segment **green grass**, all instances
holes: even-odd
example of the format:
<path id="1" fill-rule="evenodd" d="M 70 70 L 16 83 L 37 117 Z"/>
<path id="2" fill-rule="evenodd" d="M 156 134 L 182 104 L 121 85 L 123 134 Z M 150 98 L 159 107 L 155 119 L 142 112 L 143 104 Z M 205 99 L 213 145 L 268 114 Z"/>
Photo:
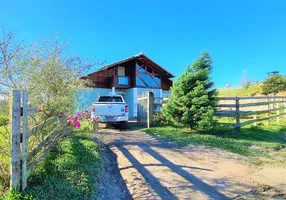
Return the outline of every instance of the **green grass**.
<path id="1" fill-rule="evenodd" d="M 54 148 L 50 152 L 46 158 L 36 169 L 31 175 L 28 180 L 28 188 L 21 194 L 9 192 L 11 197 L 7 197 L 7 199 L 18 199 L 17 195 L 27 199 L 62 199 L 60 200 L 69 199 L 67 200 L 76 199 L 96 199 L 97 191 L 97 178 L 100 171 L 100 166 L 101 164 L 99 148 L 97 143 L 87 134 L 88 130 L 86 128 L 82 128 L 70 137 L 63 140 Z"/>
<path id="2" fill-rule="evenodd" d="M 238 97 L 247 96 L 252 96 L 263 93 L 262 92 L 262 84 L 254 84 L 256 85 L 252 85 L 246 88 L 243 87 L 239 88 L 224 88 L 218 89 L 218 96 L 221 97 L 233 97 L 240 96 Z"/>
<path id="3" fill-rule="evenodd" d="M 7 130 L 7 127 L 1 126 L 0 127 L 0 195 L 5 191 L 6 191 L 9 186 L 9 171 L 10 155 L 9 157 L 10 152 L 9 145 L 9 141 L 7 140 L 9 137 L 9 130 Z"/>
<path id="4" fill-rule="evenodd" d="M 273 121 L 270 126 L 266 126 L 262 124 L 260 127 L 256 127 L 250 126 L 243 128 L 239 131 L 235 130 L 231 128 L 217 128 L 214 130 L 207 132 L 190 132 L 188 128 L 175 126 L 170 126 L 154 127 L 147 129 L 141 129 L 145 132 L 159 137 L 165 140 L 177 142 L 182 148 L 190 144 L 200 145 L 204 145 L 212 147 L 220 148 L 225 150 L 231 152 L 245 156 L 254 157 L 271 157 L 272 153 L 276 153 L 279 151 L 286 161 L 286 121 L 282 121 L 281 124 L 278 124 Z"/>

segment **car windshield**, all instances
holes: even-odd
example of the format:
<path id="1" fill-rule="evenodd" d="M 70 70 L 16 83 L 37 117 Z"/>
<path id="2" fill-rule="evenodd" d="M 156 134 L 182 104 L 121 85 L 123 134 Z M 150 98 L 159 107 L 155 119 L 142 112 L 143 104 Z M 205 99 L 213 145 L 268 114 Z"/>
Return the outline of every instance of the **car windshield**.
<path id="1" fill-rule="evenodd" d="M 98 102 L 123 102 L 121 97 L 117 96 L 103 96 L 99 98 Z"/>

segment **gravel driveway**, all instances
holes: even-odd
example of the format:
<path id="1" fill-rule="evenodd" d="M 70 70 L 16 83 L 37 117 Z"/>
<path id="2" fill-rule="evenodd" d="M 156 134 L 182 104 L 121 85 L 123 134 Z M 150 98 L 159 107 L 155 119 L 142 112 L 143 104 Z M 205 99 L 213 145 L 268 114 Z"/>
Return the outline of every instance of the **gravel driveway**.
<path id="1" fill-rule="evenodd" d="M 253 194 L 253 191 L 259 186 L 259 181 L 251 177 L 257 172 L 255 168 L 251 167 L 249 163 L 241 157 L 218 149 L 198 146 L 192 146 L 188 148 L 182 149 L 177 148 L 176 144 L 162 141 L 160 139 L 138 131 L 122 131 L 110 129 L 103 129 L 99 132 L 93 135 L 104 144 L 102 148 L 104 164 L 104 170 L 103 174 L 100 178 L 101 187 L 99 199 L 109 200 L 122 199 L 224 199 L 248 199 L 258 194 Z M 265 199 L 269 199 L 268 195 Z M 259 198 L 263 199 L 261 195 Z"/>

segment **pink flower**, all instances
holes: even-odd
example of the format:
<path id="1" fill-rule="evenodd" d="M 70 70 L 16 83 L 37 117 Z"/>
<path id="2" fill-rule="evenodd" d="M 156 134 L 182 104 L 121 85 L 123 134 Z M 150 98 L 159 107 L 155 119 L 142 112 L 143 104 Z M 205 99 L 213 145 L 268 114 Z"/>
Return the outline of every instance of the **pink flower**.
<path id="1" fill-rule="evenodd" d="M 91 117 L 90 120 L 93 121 L 99 121 L 99 117 L 97 116 L 93 117 Z"/>
<path id="2" fill-rule="evenodd" d="M 62 115 L 60 115 L 59 114 L 58 119 L 61 119 L 62 117 Z"/>
<path id="3" fill-rule="evenodd" d="M 67 125 L 70 126 L 71 125 L 71 121 L 70 120 L 66 121 L 68 122 Z"/>
<path id="4" fill-rule="evenodd" d="M 76 117 L 80 117 L 82 115 L 78 113 L 76 116 Z"/>
<path id="5" fill-rule="evenodd" d="M 70 118 L 71 123 L 72 122 L 77 121 L 77 118 L 75 117 L 71 117 L 73 118 Z"/>
<path id="6" fill-rule="evenodd" d="M 88 115 L 88 111 L 86 112 L 85 110 L 82 114 L 83 117 Z"/>
<path id="7" fill-rule="evenodd" d="M 80 128 L 80 122 L 78 121 L 76 121 L 74 125 L 75 128 Z"/>
<path id="8" fill-rule="evenodd" d="M 39 109 L 38 112 L 43 112 L 43 110 L 41 109 Z"/>

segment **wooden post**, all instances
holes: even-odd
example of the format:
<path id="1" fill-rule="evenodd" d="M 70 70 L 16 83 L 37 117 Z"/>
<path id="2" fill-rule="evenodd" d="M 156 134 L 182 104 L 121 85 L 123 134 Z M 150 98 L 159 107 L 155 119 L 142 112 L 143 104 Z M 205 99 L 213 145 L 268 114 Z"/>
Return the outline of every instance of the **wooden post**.
<path id="1" fill-rule="evenodd" d="M 257 119 L 257 115 L 254 115 L 253 118 L 255 120 Z M 255 121 L 254 124 L 254 126 L 257 126 L 257 122 Z"/>
<path id="2" fill-rule="evenodd" d="M 140 123 L 140 116 L 139 112 L 140 112 L 139 108 L 140 104 L 139 106 L 139 101 L 137 101 L 137 125 L 141 124 Z"/>
<path id="3" fill-rule="evenodd" d="M 272 99 L 272 103 L 270 103 L 270 109 L 274 109 L 275 107 L 275 103 L 274 105 L 275 99 L 275 94 L 271 95 L 274 97 L 270 99 Z"/>
<path id="4" fill-rule="evenodd" d="M 21 92 L 18 90 L 12 90 L 10 94 L 11 101 L 12 103 L 12 107 L 10 117 L 12 123 L 11 132 L 11 154 L 10 175 L 10 188 L 13 189 L 19 190 L 20 188 L 21 172 L 21 159 L 20 140 L 20 136 L 21 138 L 20 131 L 20 123 L 21 103 Z"/>
<path id="5" fill-rule="evenodd" d="M 154 101 L 154 97 L 153 92 L 148 92 L 147 95 L 148 99 L 147 100 L 147 128 L 151 128 L 150 127 L 153 121 L 153 112 L 154 108 L 153 107 Z"/>
<path id="6" fill-rule="evenodd" d="M 236 121 L 235 128 L 240 129 L 240 120 L 239 105 L 239 99 L 241 98 L 237 97 L 235 101 L 236 103 Z"/>
<path id="7" fill-rule="evenodd" d="M 286 114 L 286 97 L 284 100 L 284 114 Z M 286 118 L 286 115 L 283 116 Z"/>
<path id="8" fill-rule="evenodd" d="M 267 97 L 268 107 L 267 117 L 270 117 L 270 110 L 269 112 L 270 108 L 270 99 L 268 98 Z M 269 125 L 270 123 L 270 119 L 267 119 L 266 124 Z"/>
<path id="9" fill-rule="evenodd" d="M 280 116 L 279 118 L 280 112 L 280 110 L 278 110 L 276 111 L 277 119 L 278 124 L 280 121 Z M 279 103 L 276 103 L 276 108 L 279 109 L 280 107 Z"/>
<path id="10" fill-rule="evenodd" d="M 27 186 L 27 142 L 28 144 L 27 137 L 27 120 L 28 114 L 27 116 L 28 102 L 28 93 L 27 91 L 23 91 L 23 95 L 22 102 L 23 108 L 22 125 L 22 186 L 21 190 L 24 190 Z"/>

